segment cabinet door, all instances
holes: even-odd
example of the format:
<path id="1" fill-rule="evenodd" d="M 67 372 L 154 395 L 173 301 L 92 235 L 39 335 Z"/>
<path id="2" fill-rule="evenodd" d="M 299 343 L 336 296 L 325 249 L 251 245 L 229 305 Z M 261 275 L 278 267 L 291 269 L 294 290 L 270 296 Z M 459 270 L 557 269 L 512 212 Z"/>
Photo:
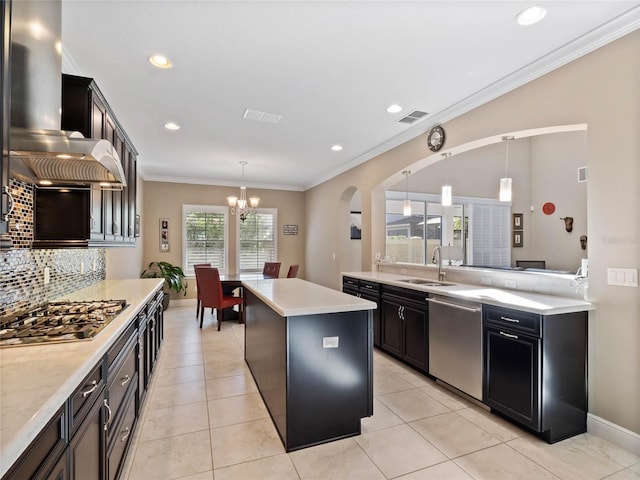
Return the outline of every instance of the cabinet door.
<path id="1" fill-rule="evenodd" d="M 129 227 L 131 222 L 129 218 L 129 186 L 130 182 L 129 175 L 129 164 L 130 158 L 128 148 L 125 142 L 123 142 L 123 150 L 120 158 L 125 177 L 127 184 L 120 193 L 121 202 L 120 202 L 121 234 L 125 242 L 131 241 L 130 240 L 131 235 Z"/>
<path id="2" fill-rule="evenodd" d="M 483 394 L 485 403 L 504 414 L 525 425 L 539 432 L 539 405 L 540 339 L 519 334 L 509 333 L 499 329 L 485 327 L 484 331 L 485 351 L 485 365 Z"/>
<path id="3" fill-rule="evenodd" d="M 419 306 L 408 302 L 403 305 L 402 315 L 404 323 L 403 346 L 403 359 L 408 363 L 424 371 L 427 371 L 428 363 L 428 319 L 426 306 Z"/>
<path id="4" fill-rule="evenodd" d="M 127 185 L 128 194 L 128 227 L 129 231 L 128 235 L 131 239 L 133 241 L 135 237 L 136 207 L 137 177 L 137 163 L 136 156 L 130 149 L 127 151 L 128 163 L 127 180 L 128 186 Z"/>
<path id="5" fill-rule="evenodd" d="M 67 452 L 65 451 L 61 456 L 57 462 L 46 476 L 41 478 L 45 480 L 68 480 L 69 477 L 67 461 Z"/>
<path id="6" fill-rule="evenodd" d="M 382 312 L 381 346 L 386 350 L 398 356 L 402 356 L 402 337 L 403 325 L 401 315 L 402 304 L 397 301 L 383 296 L 382 301 Z"/>
<path id="7" fill-rule="evenodd" d="M 104 403 L 105 399 L 104 392 L 97 400 L 87 416 L 75 434 L 69 446 L 69 460 L 70 478 L 78 480 L 102 480 L 104 477 L 104 445 L 105 441 L 104 426 L 104 412 L 105 408 Z"/>

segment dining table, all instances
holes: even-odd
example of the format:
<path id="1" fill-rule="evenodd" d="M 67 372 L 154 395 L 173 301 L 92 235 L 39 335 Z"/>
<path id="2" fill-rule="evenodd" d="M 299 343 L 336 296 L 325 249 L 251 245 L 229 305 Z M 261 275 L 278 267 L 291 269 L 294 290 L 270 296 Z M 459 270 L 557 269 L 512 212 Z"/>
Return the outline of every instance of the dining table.
<path id="1" fill-rule="evenodd" d="M 220 279 L 226 296 L 228 291 L 233 290 L 234 294 L 244 298 L 244 291 L 242 286 L 242 282 L 260 280 L 271 277 L 265 275 L 261 272 L 246 272 L 242 273 L 220 273 Z M 244 323 L 244 307 L 241 303 L 239 307 L 239 311 L 233 310 L 233 308 L 228 309 L 229 311 L 225 313 L 225 319 L 238 319 L 240 324 Z"/>

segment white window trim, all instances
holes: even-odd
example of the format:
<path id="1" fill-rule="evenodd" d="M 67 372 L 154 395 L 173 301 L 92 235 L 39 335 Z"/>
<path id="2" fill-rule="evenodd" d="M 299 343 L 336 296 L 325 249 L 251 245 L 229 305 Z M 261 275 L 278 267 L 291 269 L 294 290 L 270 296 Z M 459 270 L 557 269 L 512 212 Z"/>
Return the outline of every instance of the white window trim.
<path id="1" fill-rule="evenodd" d="M 227 273 L 229 264 L 228 244 L 229 240 L 229 229 L 228 206 L 201 205 L 183 204 L 182 209 L 182 264 L 186 272 L 187 259 L 186 258 L 186 248 L 187 244 L 186 237 L 186 216 L 187 212 L 209 213 L 222 213 L 224 216 L 224 249 L 225 269 L 221 269 L 219 273 Z M 189 276 L 189 278 L 195 278 L 190 276 Z"/>
<path id="2" fill-rule="evenodd" d="M 278 261 L 278 214 L 277 216 L 278 210 L 277 208 L 257 208 L 256 213 L 272 214 L 274 218 L 274 245 L 275 257 L 273 261 L 276 262 Z M 238 272 L 246 272 L 259 271 L 257 270 L 240 270 L 240 227 L 241 221 L 239 217 L 237 217 L 236 226 L 236 263 Z"/>

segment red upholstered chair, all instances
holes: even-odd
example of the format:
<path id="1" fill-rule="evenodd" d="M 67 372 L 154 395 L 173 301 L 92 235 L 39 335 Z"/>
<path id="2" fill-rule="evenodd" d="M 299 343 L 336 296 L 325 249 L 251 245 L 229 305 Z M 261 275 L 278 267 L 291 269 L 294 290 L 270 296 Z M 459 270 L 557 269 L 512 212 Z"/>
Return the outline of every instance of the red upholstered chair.
<path id="1" fill-rule="evenodd" d="M 278 278 L 281 264 L 280 262 L 265 262 L 263 270 L 263 274 L 265 278 Z"/>
<path id="2" fill-rule="evenodd" d="M 197 319 L 199 314 L 200 308 L 200 287 L 198 283 L 198 277 L 196 272 L 196 288 L 197 302 L 196 317 Z M 211 263 L 199 263 L 197 264 L 193 264 L 194 272 L 199 268 L 202 267 L 211 267 Z"/>
<path id="3" fill-rule="evenodd" d="M 215 308 L 217 312 L 218 330 L 220 330 L 222 321 L 224 320 L 224 310 L 232 307 L 236 305 L 241 305 L 243 301 L 242 297 L 236 297 L 228 295 L 224 295 L 218 269 L 211 267 L 201 267 L 196 270 L 199 286 L 201 290 L 200 297 L 201 302 L 200 309 L 200 328 L 202 328 L 203 322 L 204 308 Z M 242 323 L 242 308 L 240 308 L 240 320 Z"/>
<path id="4" fill-rule="evenodd" d="M 290 266 L 287 274 L 287 278 L 296 278 L 298 273 L 299 265 L 295 264 Z"/>

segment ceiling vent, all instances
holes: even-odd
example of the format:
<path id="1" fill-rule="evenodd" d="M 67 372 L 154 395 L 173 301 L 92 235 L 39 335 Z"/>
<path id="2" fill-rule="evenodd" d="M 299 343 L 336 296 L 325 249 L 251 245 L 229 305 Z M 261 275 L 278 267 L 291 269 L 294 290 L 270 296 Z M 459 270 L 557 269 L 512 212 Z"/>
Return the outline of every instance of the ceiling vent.
<path id="1" fill-rule="evenodd" d="M 579 183 L 583 182 L 587 182 L 588 178 L 588 167 L 585 166 L 583 167 L 578 168 L 578 181 Z"/>
<path id="2" fill-rule="evenodd" d="M 398 122 L 408 124 L 412 124 L 419 120 L 428 115 L 428 113 L 426 112 L 421 111 L 417 110 L 414 110 L 414 111 L 399 119 Z"/>
<path id="3" fill-rule="evenodd" d="M 276 124 L 280 122 L 282 115 L 270 113 L 253 109 L 246 109 L 243 115 L 243 118 L 251 120 L 264 122 L 267 123 Z"/>

